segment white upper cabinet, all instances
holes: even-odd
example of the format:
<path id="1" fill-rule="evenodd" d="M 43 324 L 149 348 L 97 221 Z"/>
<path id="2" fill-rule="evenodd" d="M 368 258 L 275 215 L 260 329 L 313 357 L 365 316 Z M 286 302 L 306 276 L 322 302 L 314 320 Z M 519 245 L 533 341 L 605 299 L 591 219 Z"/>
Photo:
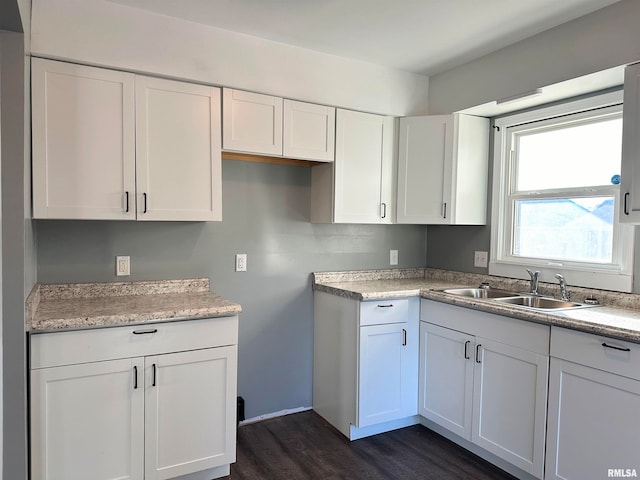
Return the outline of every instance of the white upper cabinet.
<path id="1" fill-rule="evenodd" d="M 205 221 L 222 220 L 221 208 L 220 101 L 220 89 L 155 78 L 137 76 L 136 81 L 136 159 L 138 220 L 196 220 Z"/>
<path id="2" fill-rule="evenodd" d="M 283 156 L 288 157 L 309 160 L 330 162 L 334 160 L 335 130 L 335 108 L 284 99 Z"/>
<path id="3" fill-rule="evenodd" d="M 394 119 L 391 117 L 338 109 L 336 116 L 336 153 L 335 162 L 324 165 L 314 166 L 312 170 L 311 221 L 319 223 L 393 223 L 394 219 L 395 192 L 394 145 Z"/>
<path id="4" fill-rule="evenodd" d="M 639 224 L 640 220 L 640 63 L 626 67 L 625 71 L 624 92 L 623 125 L 622 157 L 621 176 L 620 221 L 624 223 Z"/>
<path id="5" fill-rule="evenodd" d="M 335 123 L 335 108 L 291 100 L 273 96 L 225 88 L 223 92 L 223 149 L 247 153 L 325 162 L 334 160 Z"/>
<path id="6" fill-rule="evenodd" d="M 33 139 L 33 218 L 70 219 L 173 220 L 205 221 L 221 220 L 220 103 L 220 89 L 41 59 L 33 59 L 32 105 Z"/>
<path id="7" fill-rule="evenodd" d="M 33 214 L 35 218 L 107 219 L 135 219 L 135 133 L 134 74 L 33 58 L 32 63 L 33 180 Z"/>
<path id="8" fill-rule="evenodd" d="M 454 224 L 481 225 L 486 223 L 488 170 L 489 119 L 460 114 L 400 118 L 399 138 L 397 222 L 415 224 Z"/>
<path id="9" fill-rule="evenodd" d="M 250 92 L 224 88 L 223 93 L 223 149 L 250 153 L 282 156 L 282 120 L 283 102 L 282 98 Z"/>

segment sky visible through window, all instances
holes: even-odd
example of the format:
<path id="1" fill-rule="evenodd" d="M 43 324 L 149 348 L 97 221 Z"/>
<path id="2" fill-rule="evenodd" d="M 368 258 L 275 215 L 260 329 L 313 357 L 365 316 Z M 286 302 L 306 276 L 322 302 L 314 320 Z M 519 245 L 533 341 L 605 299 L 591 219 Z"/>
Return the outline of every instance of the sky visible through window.
<path id="1" fill-rule="evenodd" d="M 622 118 L 609 118 L 602 120 L 568 124 L 564 126 L 524 131 L 517 134 L 517 162 L 515 180 L 515 192 L 540 192 L 582 187 L 586 190 L 578 193 L 574 191 L 562 198 L 546 198 L 516 199 L 514 208 L 513 255 L 557 261 L 572 261 L 604 264 L 612 262 L 614 229 L 615 197 L 608 195 L 589 194 L 588 187 L 611 185 L 613 177 L 620 174 L 622 133 Z"/>

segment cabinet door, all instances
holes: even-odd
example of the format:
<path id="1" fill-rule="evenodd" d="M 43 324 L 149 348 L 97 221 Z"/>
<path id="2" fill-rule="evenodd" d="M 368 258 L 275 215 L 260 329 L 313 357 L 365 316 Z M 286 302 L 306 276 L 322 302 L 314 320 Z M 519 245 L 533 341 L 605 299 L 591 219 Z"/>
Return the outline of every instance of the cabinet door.
<path id="1" fill-rule="evenodd" d="M 223 92 L 223 149 L 259 154 L 282 156 L 282 120 L 283 98 L 225 88 Z"/>
<path id="2" fill-rule="evenodd" d="M 416 413 L 411 411 L 411 406 L 415 410 L 415 381 L 415 369 L 410 365 L 411 353 L 409 347 L 407 324 L 397 324 L 375 325 L 360 328 L 359 378 L 358 389 L 358 427 L 362 427 L 405 417 Z"/>
<path id="3" fill-rule="evenodd" d="M 521 469 L 537 477 L 542 479 L 544 459 L 548 366 L 548 357 L 522 349 L 477 337 L 474 355 L 475 364 L 472 441 L 482 447 Z"/>
<path id="4" fill-rule="evenodd" d="M 136 81 L 136 154 L 138 220 L 172 220 L 205 221 L 221 220 L 220 97 L 220 91 L 216 88 L 146 77 L 137 76 Z"/>
<path id="5" fill-rule="evenodd" d="M 623 136 L 622 149 L 620 213 L 619 218 L 621 222 L 636 224 L 640 223 L 640 63 L 626 67 L 625 71 L 624 92 L 623 127 Z"/>
<path id="6" fill-rule="evenodd" d="M 392 223 L 395 204 L 393 190 L 394 179 L 393 172 L 393 134 L 394 126 L 392 118 L 383 116 L 338 109 L 336 115 L 336 155 L 334 177 L 334 222 L 339 223 Z"/>
<path id="7" fill-rule="evenodd" d="M 398 179 L 398 210 L 397 217 L 398 223 L 437 224 L 448 224 L 451 218 L 450 183 L 445 180 L 452 175 L 453 115 L 439 115 L 437 116 L 407 117 L 400 119 Z"/>
<path id="8" fill-rule="evenodd" d="M 144 406 L 143 363 L 140 358 L 108 361 L 31 370 L 31 467 L 33 480 L 142 480 L 144 476 Z"/>
<path id="9" fill-rule="evenodd" d="M 552 357 L 550 369 L 549 408 L 547 442 L 546 478 L 571 480 L 605 478 L 612 476 L 609 469 L 632 469 L 639 470 L 640 432 L 640 381 L 631 379 Z"/>
<path id="10" fill-rule="evenodd" d="M 134 74 L 34 58 L 32 62 L 32 130 L 33 164 L 33 218 L 80 219 L 135 219 L 135 196 Z"/>
<path id="11" fill-rule="evenodd" d="M 229 346 L 162 355 L 145 358 L 146 399 L 145 408 L 146 429 L 145 434 L 146 459 L 145 464 L 146 480 L 156 480 L 167 479 L 235 462 L 236 404 L 236 386 L 237 346 Z"/>
<path id="12" fill-rule="evenodd" d="M 284 99 L 284 108 L 283 153 L 285 157 L 328 162 L 334 160 L 335 131 L 335 108 Z"/>
<path id="13" fill-rule="evenodd" d="M 471 440 L 474 363 L 473 359 L 475 340 L 473 336 L 427 323 L 420 322 L 419 413 L 425 417 L 466 439 Z"/>

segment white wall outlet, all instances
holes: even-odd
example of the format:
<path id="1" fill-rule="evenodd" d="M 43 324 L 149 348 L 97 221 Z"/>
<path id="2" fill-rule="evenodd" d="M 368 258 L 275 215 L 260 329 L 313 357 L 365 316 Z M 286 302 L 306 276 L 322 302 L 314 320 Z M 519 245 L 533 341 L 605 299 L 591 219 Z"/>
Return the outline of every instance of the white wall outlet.
<path id="1" fill-rule="evenodd" d="M 243 272 L 247 271 L 247 254 L 236 254 L 235 259 L 235 271 L 238 272 Z"/>
<path id="2" fill-rule="evenodd" d="M 390 265 L 398 265 L 398 250 L 390 250 Z"/>
<path id="3" fill-rule="evenodd" d="M 116 276 L 130 276 L 130 256 L 116 256 Z"/>
<path id="4" fill-rule="evenodd" d="M 487 268 L 488 266 L 488 252 L 484 251 L 475 251 L 474 254 L 474 267 L 483 268 Z"/>

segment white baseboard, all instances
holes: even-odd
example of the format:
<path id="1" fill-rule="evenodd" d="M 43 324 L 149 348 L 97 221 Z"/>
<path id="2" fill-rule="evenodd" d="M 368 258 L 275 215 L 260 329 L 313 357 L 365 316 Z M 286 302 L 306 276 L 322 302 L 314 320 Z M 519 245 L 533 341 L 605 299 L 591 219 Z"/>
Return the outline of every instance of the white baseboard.
<path id="1" fill-rule="evenodd" d="M 256 423 L 262 421 L 273 418 L 284 416 L 291 414 L 312 410 L 312 407 L 300 407 L 292 409 L 287 409 L 258 416 L 239 422 L 240 426 Z"/>

